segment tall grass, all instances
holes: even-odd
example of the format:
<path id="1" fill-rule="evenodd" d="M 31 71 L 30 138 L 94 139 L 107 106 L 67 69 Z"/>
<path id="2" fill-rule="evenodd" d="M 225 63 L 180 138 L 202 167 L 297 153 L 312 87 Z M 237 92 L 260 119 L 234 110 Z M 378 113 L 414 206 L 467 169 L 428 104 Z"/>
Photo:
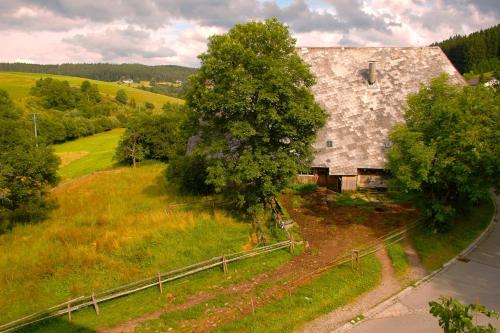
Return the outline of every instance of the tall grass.
<path id="1" fill-rule="evenodd" d="M 250 225 L 236 220 L 222 211 L 195 207 L 179 209 L 167 209 L 168 204 L 193 201 L 201 199 L 177 195 L 174 189 L 165 180 L 163 163 L 149 163 L 137 168 L 120 168 L 88 176 L 60 186 L 52 192 L 59 205 L 47 221 L 39 224 L 17 226 L 9 233 L 0 235 L 0 322 L 5 322 L 26 314 L 72 298 L 117 285 L 229 252 L 242 250 L 252 238 Z"/>

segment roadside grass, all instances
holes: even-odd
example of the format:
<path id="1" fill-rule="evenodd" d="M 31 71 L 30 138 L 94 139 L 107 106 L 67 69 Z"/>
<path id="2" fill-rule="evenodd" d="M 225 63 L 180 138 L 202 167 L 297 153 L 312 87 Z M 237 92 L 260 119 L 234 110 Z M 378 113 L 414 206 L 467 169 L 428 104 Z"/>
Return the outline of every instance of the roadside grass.
<path id="1" fill-rule="evenodd" d="M 120 89 L 124 89 L 129 99 L 134 98 L 138 105 L 142 105 L 146 102 L 152 102 L 158 110 L 167 102 L 174 103 L 178 103 L 183 104 L 183 100 L 130 87 L 112 82 L 107 82 L 69 76 L 56 75 L 40 73 L 3 72 L 0 72 L 0 88 L 7 91 L 13 100 L 19 100 L 25 97 L 29 96 L 30 89 L 35 85 L 36 80 L 49 77 L 60 80 L 64 80 L 68 81 L 70 85 L 79 87 L 85 79 L 93 84 L 97 84 L 99 91 L 110 98 L 114 99 L 116 92 Z"/>
<path id="2" fill-rule="evenodd" d="M 409 262 L 405 252 L 403 244 L 400 242 L 390 244 L 386 244 L 386 248 L 393 267 L 398 278 L 402 278 L 409 266 Z"/>
<path id="3" fill-rule="evenodd" d="M 63 180 L 75 178 L 97 171 L 107 169 L 117 164 L 113 159 L 115 152 L 122 134 L 124 133 L 125 129 L 115 129 L 109 131 L 67 142 L 53 146 L 56 154 L 61 158 L 62 163 L 58 171 L 59 174 Z"/>
<path id="4" fill-rule="evenodd" d="M 212 210 L 199 205 L 194 205 L 179 209 L 168 209 L 169 204 L 188 202 L 199 202 L 208 198 L 182 196 L 164 179 L 165 164 L 149 162 L 135 168 L 124 167 L 93 174 L 61 185 L 52 191 L 51 195 L 58 203 L 59 207 L 43 223 L 18 225 L 10 232 L 0 236 L 0 322 L 6 322 L 73 298 L 133 281 L 229 252 L 237 252 L 252 245 L 252 230 L 249 224 L 237 220 L 234 216 L 216 208 Z M 115 312 L 116 322 L 126 318 L 130 314 L 150 310 L 158 305 L 138 295 L 142 309 L 126 309 L 122 307 Z M 81 324 L 87 326 L 107 324 L 104 314 L 89 324 L 83 314 Z M 117 301 L 130 305 L 134 296 Z M 279 256 L 279 263 L 286 261 L 289 255 L 285 253 Z M 179 288 L 181 294 L 190 290 L 187 284 Z M 111 303 L 102 307 L 114 307 Z"/>
<path id="5" fill-rule="evenodd" d="M 430 272 L 436 270 L 463 250 L 475 239 L 479 236 L 484 229 L 489 225 L 494 212 L 494 204 L 490 198 L 481 202 L 457 219 L 452 230 L 446 233 L 435 233 L 428 227 L 423 225 L 413 230 L 410 234 L 415 248 L 424 267 Z"/>

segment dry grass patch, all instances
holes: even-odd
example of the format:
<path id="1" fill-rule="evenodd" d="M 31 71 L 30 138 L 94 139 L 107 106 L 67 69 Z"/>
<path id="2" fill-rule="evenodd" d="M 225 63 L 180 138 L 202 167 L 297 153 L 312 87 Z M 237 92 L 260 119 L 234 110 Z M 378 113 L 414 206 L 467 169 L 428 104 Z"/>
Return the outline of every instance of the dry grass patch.
<path id="1" fill-rule="evenodd" d="M 63 167 L 68 165 L 72 162 L 81 158 L 89 154 L 87 151 L 77 151 L 75 152 L 66 152 L 56 153 L 56 154 L 60 159 L 61 160 L 60 167 Z"/>

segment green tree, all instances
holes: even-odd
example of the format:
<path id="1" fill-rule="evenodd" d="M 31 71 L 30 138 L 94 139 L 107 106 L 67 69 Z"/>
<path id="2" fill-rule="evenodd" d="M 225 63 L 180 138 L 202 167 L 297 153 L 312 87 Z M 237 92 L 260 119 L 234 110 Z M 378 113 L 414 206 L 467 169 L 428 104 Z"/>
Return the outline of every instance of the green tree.
<path id="1" fill-rule="evenodd" d="M 285 188 L 300 170 L 310 163 L 312 154 L 311 146 L 317 130 L 325 123 L 326 114 L 314 100 L 309 88 L 316 82 L 308 67 L 295 52 L 295 41 L 285 26 L 276 19 L 237 25 L 227 33 L 210 37 L 207 51 L 200 55 L 201 69 L 191 78 L 190 89 L 187 94 L 187 104 L 198 114 L 200 142 L 196 150 L 207 157 L 207 182 L 217 190 L 237 199 L 240 206 L 252 215 L 265 208 L 268 203 Z"/>
<path id="2" fill-rule="evenodd" d="M 60 160 L 53 154 L 52 149 L 41 142 L 36 147 L 29 123 L 22 119 L 22 113 L 16 109 L 5 91 L 0 90 L 0 233 L 16 222 L 29 222 L 43 218 L 51 206 L 46 197 L 48 188 L 57 183 L 56 171 Z"/>
<path id="3" fill-rule="evenodd" d="M 125 105 L 127 104 L 127 102 L 128 98 L 126 93 L 125 90 L 121 89 L 119 89 L 116 94 L 115 99 L 118 103 Z"/>
<path id="4" fill-rule="evenodd" d="M 83 81 L 81 85 L 80 90 L 83 96 L 83 100 L 84 100 L 89 103 L 95 104 L 100 102 L 101 98 L 97 85 L 95 84 L 92 85 L 89 81 L 85 80 L 86 81 Z"/>
<path id="5" fill-rule="evenodd" d="M 486 197 L 490 188 L 499 184 L 500 156 L 498 149 L 500 145 L 500 100 L 493 90 L 482 86 L 470 87 L 448 84 L 448 76 L 443 75 L 433 80 L 428 86 L 422 86 L 417 94 L 409 96 L 407 109 L 405 115 L 406 124 L 396 126 L 390 135 L 393 145 L 388 154 L 388 168 L 392 173 L 397 184 L 403 191 L 420 193 L 425 203 L 425 213 L 438 229 L 445 230 L 450 227 L 450 223 L 458 210 L 469 207 L 482 198 Z"/>
<path id="6" fill-rule="evenodd" d="M 135 162 L 145 159 L 153 159 L 163 161 L 167 161 L 180 152 L 180 132 L 179 127 L 180 119 L 165 113 L 160 114 L 144 113 L 139 113 L 129 118 L 127 128 L 117 149 L 116 159 L 122 162 L 129 163 L 135 165 Z"/>
<path id="7" fill-rule="evenodd" d="M 144 105 L 146 109 L 151 111 L 152 110 L 156 107 L 155 106 L 153 103 L 146 101 Z"/>
<path id="8" fill-rule="evenodd" d="M 59 110 L 66 110 L 75 108 L 80 98 L 78 90 L 71 87 L 67 81 L 62 81 L 50 78 L 41 79 L 37 80 L 35 86 L 31 90 L 31 94 L 38 97 L 41 97 L 41 103 L 43 107 L 48 109 L 53 108 Z"/>
<path id="9" fill-rule="evenodd" d="M 480 314 L 481 314 L 489 318 L 494 318 L 498 319 L 498 315 L 495 311 L 488 309 L 484 306 L 479 304 L 474 304 L 464 305 L 455 299 L 446 297 L 440 297 L 438 301 L 433 301 L 429 303 L 431 314 L 439 319 L 439 324 L 444 333 L 493 333 L 497 331 L 490 323 L 486 326 L 477 325 L 474 321 L 474 316 Z"/>
<path id="10" fill-rule="evenodd" d="M 136 167 L 137 162 L 142 161 L 146 157 L 147 153 L 146 149 L 143 143 L 143 139 L 138 131 L 132 129 L 128 129 L 123 135 L 116 150 L 115 159 L 122 162 L 131 163 L 133 167 Z"/>

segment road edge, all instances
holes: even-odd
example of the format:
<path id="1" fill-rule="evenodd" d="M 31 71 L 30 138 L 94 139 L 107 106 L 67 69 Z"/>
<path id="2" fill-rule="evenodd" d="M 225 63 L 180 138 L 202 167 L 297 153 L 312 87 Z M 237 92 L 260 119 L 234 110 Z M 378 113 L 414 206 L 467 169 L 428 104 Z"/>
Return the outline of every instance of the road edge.
<path id="1" fill-rule="evenodd" d="M 466 248 L 439 268 L 412 284 L 412 285 L 405 288 L 393 296 L 370 309 L 360 315 L 362 319 L 354 322 L 348 322 L 345 324 L 332 331 L 332 333 L 343 333 L 364 322 L 399 301 L 399 299 L 410 293 L 421 285 L 433 279 L 437 275 L 445 271 L 460 258 L 465 256 L 478 246 L 492 231 L 493 229 L 498 223 L 497 217 L 498 211 L 495 192 L 492 189 L 490 196 L 490 200 L 492 200 L 494 208 L 492 217 L 487 228 Z"/>

